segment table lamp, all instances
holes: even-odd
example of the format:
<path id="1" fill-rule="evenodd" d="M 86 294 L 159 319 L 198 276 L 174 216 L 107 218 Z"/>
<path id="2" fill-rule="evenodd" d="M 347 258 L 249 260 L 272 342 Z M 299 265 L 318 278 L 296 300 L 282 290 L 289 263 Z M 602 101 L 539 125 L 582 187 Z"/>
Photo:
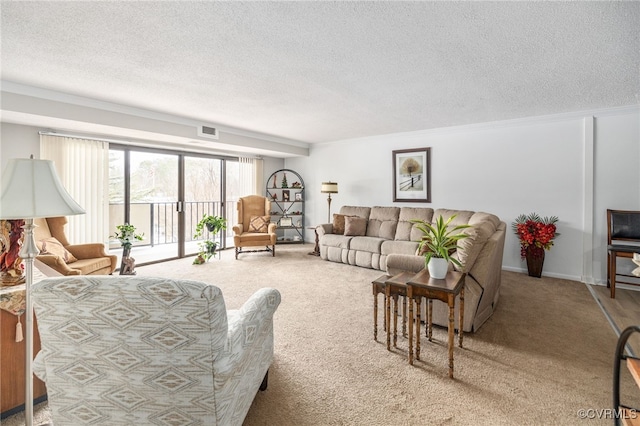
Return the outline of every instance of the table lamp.
<path id="1" fill-rule="evenodd" d="M 33 218 L 59 217 L 86 213 L 83 209 L 75 202 L 62 185 L 55 171 L 53 162 L 49 160 L 35 160 L 32 155 L 30 159 L 10 159 L 2 173 L 0 199 L 0 219 L 24 219 L 24 242 L 19 254 L 25 261 L 26 280 L 25 291 L 25 325 L 26 329 L 25 338 L 25 426 L 32 426 L 33 422 L 33 306 L 29 291 L 33 281 L 33 263 L 35 258 L 39 253 L 33 234 L 34 225 Z"/>
<path id="2" fill-rule="evenodd" d="M 321 188 L 321 193 L 328 193 L 328 219 L 327 223 L 331 223 L 331 215 L 330 211 L 331 199 L 331 194 L 334 193 L 338 193 L 338 184 L 334 182 L 323 182 Z"/>

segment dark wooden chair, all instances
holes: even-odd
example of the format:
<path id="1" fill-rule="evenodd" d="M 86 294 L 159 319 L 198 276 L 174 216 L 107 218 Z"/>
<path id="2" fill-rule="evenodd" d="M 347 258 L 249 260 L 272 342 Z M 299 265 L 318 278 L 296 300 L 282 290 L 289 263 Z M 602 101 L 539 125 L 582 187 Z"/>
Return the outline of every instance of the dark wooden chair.
<path id="1" fill-rule="evenodd" d="M 617 210 L 607 209 L 607 216 L 608 245 L 607 250 L 607 287 L 610 287 L 611 298 L 615 298 L 616 273 L 616 261 L 618 257 L 627 258 L 632 259 L 634 253 L 640 252 L 640 211 Z M 638 282 L 619 281 L 626 284 L 640 285 Z"/>

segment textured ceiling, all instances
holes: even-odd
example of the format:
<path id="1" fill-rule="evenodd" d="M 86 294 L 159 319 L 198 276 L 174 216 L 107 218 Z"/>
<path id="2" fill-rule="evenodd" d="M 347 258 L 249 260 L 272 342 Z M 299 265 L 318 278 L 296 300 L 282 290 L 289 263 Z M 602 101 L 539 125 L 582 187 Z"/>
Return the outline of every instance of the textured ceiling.
<path id="1" fill-rule="evenodd" d="M 640 2 L 156 2 L 59 2 L 1 1 L 2 80 L 185 117 L 310 143 L 557 113 L 639 104 L 640 89 Z"/>

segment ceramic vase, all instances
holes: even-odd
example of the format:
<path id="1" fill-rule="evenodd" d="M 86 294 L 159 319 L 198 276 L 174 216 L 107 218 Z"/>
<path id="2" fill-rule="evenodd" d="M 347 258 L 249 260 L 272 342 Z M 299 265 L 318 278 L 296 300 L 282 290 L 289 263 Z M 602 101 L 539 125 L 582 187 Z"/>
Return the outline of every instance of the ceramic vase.
<path id="1" fill-rule="evenodd" d="M 429 261 L 428 265 L 427 265 L 430 276 L 435 279 L 444 279 L 448 271 L 448 261 L 443 258 L 438 258 L 432 257 Z"/>

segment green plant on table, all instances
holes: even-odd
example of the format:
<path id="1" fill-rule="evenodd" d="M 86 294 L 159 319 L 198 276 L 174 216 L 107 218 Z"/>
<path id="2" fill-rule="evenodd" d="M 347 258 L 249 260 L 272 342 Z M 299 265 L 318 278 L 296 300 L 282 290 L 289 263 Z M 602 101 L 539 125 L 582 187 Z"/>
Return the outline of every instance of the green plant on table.
<path id="1" fill-rule="evenodd" d="M 461 231 L 471 226 L 466 224 L 457 225 L 453 227 L 448 226 L 457 215 L 453 215 L 445 221 L 442 216 L 437 218 L 435 224 L 428 223 L 422 220 L 416 219 L 411 220 L 410 222 L 417 224 L 417 228 L 425 235 L 419 245 L 419 251 L 425 258 L 425 265 L 427 265 L 432 258 L 442 258 L 453 263 L 458 266 L 462 267 L 461 263 L 450 255 L 456 251 L 458 241 L 469 236 Z"/>
<path id="2" fill-rule="evenodd" d="M 126 223 L 125 224 L 116 226 L 117 230 L 113 236 L 113 238 L 118 239 L 124 250 L 129 250 L 133 244 L 134 240 L 143 241 L 144 233 L 136 234 L 136 226 Z"/>

